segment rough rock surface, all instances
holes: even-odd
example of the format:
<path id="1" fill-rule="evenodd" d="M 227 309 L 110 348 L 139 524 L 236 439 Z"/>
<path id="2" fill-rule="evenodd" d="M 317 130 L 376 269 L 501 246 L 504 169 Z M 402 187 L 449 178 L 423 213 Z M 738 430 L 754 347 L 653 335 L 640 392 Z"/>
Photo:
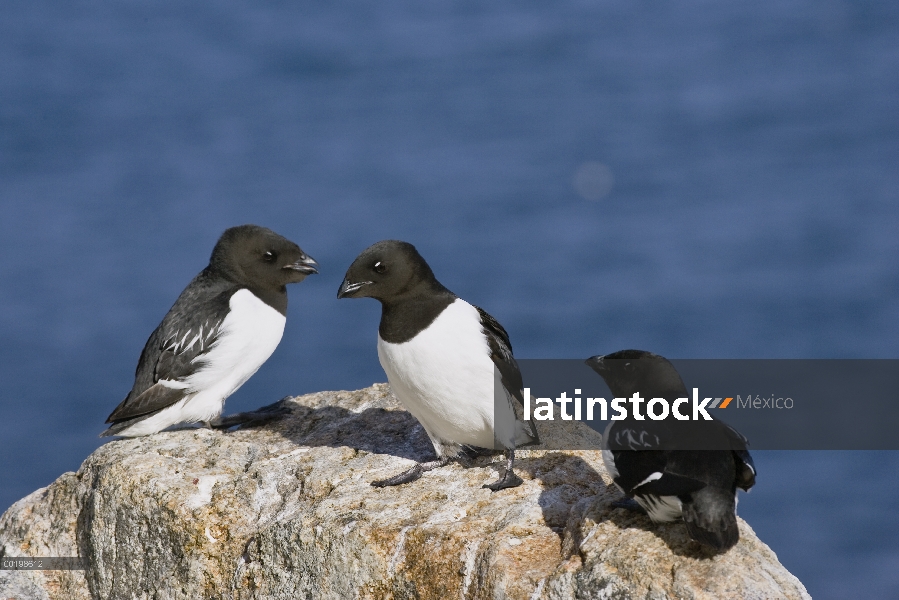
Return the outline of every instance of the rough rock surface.
<path id="1" fill-rule="evenodd" d="M 618 497 L 596 451 L 520 451 L 516 467 L 526 482 L 518 488 L 492 493 L 480 486 L 496 478 L 498 457 L 482 457 L 465 467 L 457 463 L 428 473 L 418 482 L 379 490 L 368 483 L 408 468 L 410 460 L 431 457 L 430 443 L 418 423 L 397 404 L 385 383 L 354 392 L 322 392 L 284 401 L 291 414 L 261 428 L 223 432 L 199 429 L 168 432 L 137 439 L 112 441 L 94 452 L 78 470 L 17 502 L 0 519 L 0 556 L 83 556 L 90 562 L 85 571 L 0 571 L 0 598 L 99 599 L 161 599 L 232 598 L 298 599 L 403 598 L 437 599 L 512 598 L 516 599 L 633 598 L 759 599 L 810 598 L 802 584 L 779 563 L 775 555 L 741 519 L 739 544 L 726 554 L 714 555 L 690 540 L 682 524 L 655 526 L 646 517 L 609 506 Z M 544 424 L 540 436 L 567 435 Z"/>

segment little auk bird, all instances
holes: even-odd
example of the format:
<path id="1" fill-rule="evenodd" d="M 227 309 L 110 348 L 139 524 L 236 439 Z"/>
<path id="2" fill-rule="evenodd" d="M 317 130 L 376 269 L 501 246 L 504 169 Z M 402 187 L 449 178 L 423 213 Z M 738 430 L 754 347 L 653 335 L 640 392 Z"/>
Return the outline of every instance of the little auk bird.
<path id="1" fill-rule="evenodd" d="M 361 253 L 350 266 L 338 293 L 338 298 L 372 297 L 382 304 L 377 346 L 378 356 L 394 394 L 421 424 L 432 441 L 438 460 L 420 463 L 393 477 L 372 483 L 375 487 L 391 486 L 415 481 L 425 472 L 445 465 L 463 449 L 500 449 L 505 451 L 506 461 L 505 470 L 498 480 L 484 486 L 492 491 L 519 486 L 523 482 L 513 471 L 514 451 L 517 446 L 540 443 L 534 423 L 518 420 L 511 398 L 523 404 L 522 380 L 507 333 L 501 325 L 485 311 L 464 301 L 438 282 L 429 266 L 413 245 L 402 241 L 389 240 L 376 243 Z"/>
<path id="2" fill-rule="evenodd" d="M 136 437 L 155 433 L 177 424 L 202 422 L 214 427 L 226 399 L 251 377 L 275 350 L 281 339 L 285 325 L 288 298 L 285 285 L 302 281 L 307 275 L 317 273 L 317 263 L 296 244 L 266 228 L 254 225 L 244 225 L 226 229 L 215 246 L 208 266 L 191 281 L 147 341 L 137 365 L 133 388 L 106 420 L 112 425 L 100 436 Z"/>
<path id="3" fill-rule="evenodd" d="M 617 486 L 638 504 L 616 503 L 616 507 L 643 509 L 653 522 L 669 522 L 683 519 L 691 539 L 723 552 L 734 546 L 740 537 L 736 517 L 737 487 L 747 491 L 755 484 L 756 470 L 748 450 L 746 438 L 720 420 L 637 420 L 630 413 L 626 419 L 611 422 L 604 435 L 602 452 L 605 465 Z M 636 393 L 644 399 L 663 398 L 670 403 L 689 396 L 680 376 L 671 363 L 661 356 L 641 350 L 624 350 L 609 355 L 591 357 L 585 362 L 602 377 L 617 398 L 630 398 Z M 697 450 L 696 446 L 716 449 Z"/>

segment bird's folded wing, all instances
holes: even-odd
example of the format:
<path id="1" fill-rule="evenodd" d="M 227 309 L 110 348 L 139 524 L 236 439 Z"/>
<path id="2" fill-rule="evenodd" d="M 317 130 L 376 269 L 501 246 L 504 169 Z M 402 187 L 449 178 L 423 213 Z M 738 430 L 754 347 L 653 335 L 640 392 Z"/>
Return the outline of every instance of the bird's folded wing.
<path id="1" fill-rule="evenodd" d="M 668 432 L 655 422 L 647 422 L 643 424 L 635 422 L 619 422 L 608 428 L 605 443 L 607 449 L 615 451 L 626 450 L 641 451 L 662 450 L 662 442 Z"/>
<path id="2" fill-rule="evenodd" d="M 213 298 L 203 306 L 203 310 L 184 311 L 176 304 L 147 342 L 138 366 L 134 388 L 107 419 L 107 424 L 158 411 L 176 403 L 194 390 L 189 389 L 188 378 L 205 365 L 204 357 L 220 337 L 222 323 L 227 313 L 227 299 L 224 294 Z"/>
<path id="3" fill-rule="evenodd" d="M 707 486 L 706 483 L 686 476 L 663 472 L 660 477 L 637 486 L 633 490 L 633 494 L 650 494 L 660 496 L 680 496 L 693 493 Z"/>
<path id="4" fill-rule="evenodd" d="M 507 332 L 494 318 L 481 308 L 475 306 L 480 315 L 483 332 L 487 338 L 491 353 L 491 358 L 501 374 L 503 385 L 523 406 L 523 383 L 519 368 L 513 356 L 511 345 Z"/>
<path id="5" fill-rule="evenodd" d="M 106 422 L 111 423 L 136 417 L 160 410 L 176 403 L 185 396 L 185 387 L 173 387 L 165 384 L 169 382 L 158 382 L 134 398 L 126 398 L 113 412 L 108 418 Z"/>
<path id="6" fill-rule="evenodd" d="M 479 307 L 475 307 L 479 314 L 483 331 L 488 341 L 492 361 L 500 373 L 503 386 L 519 403 L 523 408 L 524 404 L 523 391 L 523 382 L 519 367 L 513 355 L 511 343 L 507 333 L 500 323 L 488 313 Z M 529 443 L 539 443 L 539 438 L 534 422 L 525 422 L 526 436 L 531 438 Z"/>
<path id="7" fill-rule="evenodd" d="M 661 451 L 645 451 L 641 452 L 621 451 L 613 451 L 614 466 L 619 474 L 614 480 L 626 493 L 631 494 L 634 488 L 645 482 L 650 478 L 663 471 L 666 463 L 664 455 Z"/>
<path id="8" fill-rule="evenodd" d="M 621 452 L 613 452 L 615 467 L 619 471 L 619 475 L 615 480 L 618 485 L 629 494 L 648 494 L 662 496 L 677 496 L 691 493 L 703 488 L 706 484 L 690 477 L 677 474 L 666 471 L 666 462 L 665 454 L 660 451 L 625 451 Z"/>

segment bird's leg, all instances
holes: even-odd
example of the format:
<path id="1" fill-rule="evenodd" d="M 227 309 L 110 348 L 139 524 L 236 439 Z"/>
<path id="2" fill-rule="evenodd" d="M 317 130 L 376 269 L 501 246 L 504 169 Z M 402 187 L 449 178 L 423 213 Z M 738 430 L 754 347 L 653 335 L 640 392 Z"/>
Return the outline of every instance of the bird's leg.
<path id="1" fill-rule="evenodd" d="M 475 459 L 479 457 L 497 455 L 499 451 L 492 448 L 486 448 L 474 446 L 465 446 L 461 449 L 460 453 L 468 459 Z"/>
<path id="2" fill-rule="evenodd" d="M 471 467 L 476 460 L 481 457 L 496 455 L 499 451 L 492 449 L 463 445 L 460 449 L 456 457 L 456 460 L 466 467 Z"/>
<path id="3" fill-rule="evenodd" d="M 611 503 L 612 508 L 620 508 L 646 515 L 647 511 L 635 500 L 633 498 L 625 497 Z"/>
<path id="4" fill-rule="evenodd" d="M 242 428 L 248 428 L 262 425 L 282 417 L 291 411 L 285 404 L 287 397 L 277 402 L 260 408 L 256 410 L 238 413 L 232 415 L 215 417 L 209 421 L 203 422 L 204 426 L 214 429 L 228 429 L 238 425 Z"/>
<path id="5" fill-rule="evenodd" d="M 420 478 L 424 472 L 432 470 L 446 465 L 450 460 L 445 457 L 441 457 L 436 460 L 423 463 L 417 463 L 409 469 L 399 474 L 389 478 L 372 482 L 371 485 L 375 487 L 380 487 L 393 486 L 411 482 Z"/>
<path id="6" fill-rule="evenodd" d="M 517 487 L 523 483 L 522 479 L 515 474 L 513 470 L 514 456 L 514 449 L 510 449 L 505 452 L 507 460 L 505 471 L 498 480 L 490 484 L 486 484 L 481 486 L 495 492 L 502 489 Z"/>

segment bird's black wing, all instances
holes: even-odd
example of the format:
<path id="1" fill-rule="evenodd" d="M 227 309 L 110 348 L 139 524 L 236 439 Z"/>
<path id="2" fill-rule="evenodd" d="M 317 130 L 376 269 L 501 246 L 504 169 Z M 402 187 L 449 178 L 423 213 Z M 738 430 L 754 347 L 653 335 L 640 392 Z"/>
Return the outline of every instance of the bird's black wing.
<path id="1" fill-rule="evenodd" d="M 611 422 L 605 433 L 604 447 L 613 451 L 657 451 L 667 449 L 672 437 L 667 423 L 650 420 L 639 421 L 631 418 L 621 421 Z"/>
<path id="2" fill-rule="evenodd" d="M 678 496 L 688 494 L 703 488 L 707 484 L 692 477 L 675 472 L 671 469 L 670 460 L 674 454 L 667 446 L 670 441 L 671 433 L 665 423 L 654 421 L 638 421 L 630 419 L 620 422 L 614 422 L 607 428 L 604 438 L 604 448 L 611 451 L 618 475 L 614 480 L 628 495 L 636 494 L 664 496 Z"/>
<path id="3" fill-rule="evenodd" d="M 642 451 L 613 451 L 614 464 L 618 474 L 614 481 L 629 495 L 636 495 L 679 496 L 692 493 L 705 487 L 706 483 L 694 478 L 676 473 L 669 470 L 669 453 L 657 450 L 646 450 Z"/>
<path id="4" fill-rule="evenodd" d="M 487 338 L 491 353 L 491 358 L 500 372 L 504 386 L 523 406 L 523 383 L 519 368 L 514 358 L 510 341 L 507 333 L 498 321 L 481 308 L 474 306 L 479 313 L 483 332 Z"/>
<path id="5" fill-rule="evenodd" d="M 524 404 L 523 391 L 523 382 L 519 367 L 514 357 L 510 340 L 506 331 L 499 322 L 488 313 L 479 307 L 475 306 L 480 316 L 481 325 L 489 345 L 492 361 L 500 373 L 503 386 L 519 403 L 523 408 Z M 539 437 L 533 422 L 525 422 L 534 443 L 539 443 Z"/>
<path id="6" fill-rule="evenodd" d="M 189 392 L 185 380 L 204 366 L 203 356 L 219 338 L 222 324 L 229 310 L 229 301 L 235 290 L 235 285 L 225 282 L 208 280 L 204 271 L 184 291 L 161 323 L 149 338 L 144 348 L 136 370 L 134 386 L 131 391 L 107 419 L 107 423 L 122 421 L 155 412 L 174 404 L 183 398 Z"/>

